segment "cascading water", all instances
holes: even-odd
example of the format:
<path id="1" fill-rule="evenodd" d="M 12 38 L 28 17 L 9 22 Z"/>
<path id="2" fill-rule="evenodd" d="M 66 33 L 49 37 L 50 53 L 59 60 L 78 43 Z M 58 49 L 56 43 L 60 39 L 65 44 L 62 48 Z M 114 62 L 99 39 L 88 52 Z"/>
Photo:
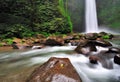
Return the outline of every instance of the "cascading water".
<path id="1" fill-rule="evenodd" d="M 29 75 L 28 72 L 34 70 L 29 70 L 35 68 L 34 65 L 39 66 L 39 64 L 41 64 L 45 62 L 51 57 L 68 58 L 69 58 L 72 63 L 76 69 L 82 79 L 82 82 L 120 82 L 120 66 L 116 64 L 113 61 L 113 69 L 107 69 L 103 67 L 102 66 L 100 63 L 96 65 L 92 64 L 89 62 L 89 58 L 85 56 L 80 54 L 74 53 L 74 48 L 75 50 L 76 46 L 67 46 L 59 47 L 55 46 L 57 47 L 48 47 L 41 49 L 30 50 L 24 51 L 18 51 L 20 50 L 14 51 L 4 52 L 0 52 L 0 82 L 24 82 L 23 80 Z M 21 76 L 22 74 L 22 78 Z"/>
<path id="2" fill-rule="evenodd" d="M 96 4 L 95 0 L 86 0 L 86 9 L 85 14 L 86 12 L 85 16 L 85 20 L 86 24 L 85 23 L 86 27 L 86 32 L 88 33 L 93 32 L 97 32 L 98 30 L 98 26 L 97 17 Z"/>

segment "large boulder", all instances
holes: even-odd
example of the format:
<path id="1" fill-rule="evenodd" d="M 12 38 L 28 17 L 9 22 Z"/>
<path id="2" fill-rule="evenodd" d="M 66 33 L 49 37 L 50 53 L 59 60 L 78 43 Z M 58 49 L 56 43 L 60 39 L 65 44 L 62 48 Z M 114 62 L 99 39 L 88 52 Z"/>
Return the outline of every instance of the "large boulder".
<path id="1" fill-rule="evenodd" d="M 35 69 L 26 82 L 82 82 L 81 79 L 76 71 L 70 62 L 68 58 L 57 58 L 53 57 L 51 58 L 45 63 L 36 69 Z"/>
<path id="2" fill-rule="evenodd" d="M 83 34 L 76 33 L 78 34 L 74 33 L 76 34 L 71 34 L 63 37 L 63 38 L 66 44 L 67 43 L 71 43 L 72 41 L 74 45 L 75 42 L 76 45 L 77 42 L 76 41 L 80 40 L 81 39 L 85 39 Z M 75 41 L 74 43 L 73 41 L 75 40 Z"/>
<path id="3" fill-rule="evenodd" d="M 98 62 L 99 61 L 103 67 L 109 69 L 113 69 L 113 61 L 111 61 L 112 57 L 113 59 L 114 57 L 117 53 L 113 51 L 109 51 L 113 48 L 111 48 L 107 50 L 101 50 L 101 51 L 94 54 L 94 56 L 90 56 L 89 59 L 90 59 L 90 63 Z"/>
<path id="4" fill-rule="evenodd" d="M 88 40 L 81 40 L 79 44 L 75 49 L 76 52 L 82 54 L 87 55 L 91 52 L 93 51 L 97 51 L 96 47 L 95 47 L 94 43 Z"/>
<path id="5" fill-rule="evenodd" d="M 89 57 L 89 62 L 93 64 L 98 64 L 98 61 L 100 61 L 100 58 L 98 56 L 92 55 L 90 56 Z"/>
<path id="6" fill-rule="evenodd" d="M 52 46 L 62 46 L 63 45 L 63 41 L 61 40 L 49 39 L 47 39 L 45 43 L 45 45 Z"/>
<path id="7" fill-rule="evenodd" d="M 64 39 L 65 43 L 69 43 L 71 39 L 72 40 L 73 40 L 73 36 L 66 36 L 62 39 Z"/>
<path id="8" fill-rule="evenodd" d="M 98 38 L 98 34 L 96 33 L 87 33 L 86 35 L 85 33 L 85 38 L 90 40 L 94 40 Z"/>
<path id="9" fill-rule="evenodd" d="M 70 42 L 68 42 L 72 45 L 70 46 L 78 46 L 80 42 L 79 40 L 70 40 Z"/>
<path id="10" fill-rule="evenodd" d="M 120 52 L 120 48 L 114 47 L 110 47 L 108 51 L 106 52 L 109 53 L 114 53 L 119 54 Z"/>
<path id="11" fill-rule="evenodd" d="M 102 55 L 103 54 L 99 55 L 95 54 L 97 55 L 90 55 L 89 58 L 89 62 L 93 64 L 98 64 L 98 62 L 101 63 L 102 67 L 109 69 L 113 69 L 113 65 L 112 61 L 108 58 Z"/>
<path id="12" fill-rule="evenodd" d="M 96 52 L 97 51 L 96 46 L 106 47 L 110 47 L 113 45 L 111 43 L 102 39 L 93 40 L 89 40 L 83 39 L 85 40 L 81 40 L 80 39 L 79 44 L 76 48 L 75 51 L 81 54 L 83 54 L 87 55 L 92 52 L 95 51 Z"/>
<path id="13" fill-rule="evenodd" d="M 91 40 L 90 42 L 94 44 L 95 46 L 108 47 L 112 46 L 112 44 L 108 41 L 106 41 L 102 39 L 98 39 L 96 40 Z"/>
<path id="14" fill-rule="evenodd" d="M 116 47 L 110 47 L 106 48 L 106 50 L 102 50 L 97 53 L 95 53 L 96 55 L 103 58 L 108 59 L 114 58 L 115 55 L 120 54 L 120 49 Z"/>
<path id="15" fill-rule="evenodd" d="M 109 33 L 103 32 L 101 32 L 97 35 L 100 37 L 106 39 L 111 39 L 115 36 Z"/>
<path id="16" fill-rule="evenodd" d="M 114 57 L 114 63 L 118 64 L 119 66 L 120 64 L 120 54 L 119 54 L 115 56 Z"/>

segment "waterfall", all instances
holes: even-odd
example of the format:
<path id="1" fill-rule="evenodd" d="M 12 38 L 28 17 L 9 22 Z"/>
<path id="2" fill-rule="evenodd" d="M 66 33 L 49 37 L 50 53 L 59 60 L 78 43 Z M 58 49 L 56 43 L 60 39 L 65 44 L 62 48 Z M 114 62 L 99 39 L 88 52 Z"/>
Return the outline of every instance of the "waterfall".
<path id="1" fill-rule="evenodd" d="M 97 17 L 96 4 L 95 0 L 86 0 L 86 9 L 85 14 L 86 12 L 85 16 L 86 28 L 86 32 L 88 33 L 93 32 L 97 32 L 98 30 L 98 26 Z"/>

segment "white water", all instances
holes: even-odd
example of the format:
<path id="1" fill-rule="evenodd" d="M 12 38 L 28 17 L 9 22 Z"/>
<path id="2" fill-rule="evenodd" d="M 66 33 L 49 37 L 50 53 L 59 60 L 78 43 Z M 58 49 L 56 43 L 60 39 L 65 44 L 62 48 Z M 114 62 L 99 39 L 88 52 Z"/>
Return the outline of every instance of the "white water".
<path id="1" fill-rule="evenodd" d="M 85 16 L 85 21 L 86 25 L 85 23 L 86 27 L 86 32 L 88 33 L 93 32 L 97 32 L 98 30 L 98 26 L 97 17 L 96 4 L 95 0 L 86 0 L 86 7 L 85 11 L 86 9 Z"/>
<path id="2" fill-rule="evenodd" d="M 9 71 L 7 74 L 8 75 L 10 71 L 10 74 L 11 72 L 10 68 L 16 70 L 14 69 L 18 69 L 17 67 L 21 66 L 24 67 L 30 67 L 31 69 L 31 66 L 38 64 L 38 65 L 45 62 L 51 57 L 68 58 L 69 58 L 73 65 L 76 69 L 82 79 L 82 82 L 120 82 L 120 66 L 116 64 L 113 63 L 113 69 L 107 69 L 103 67 L 102 66 L 100 63 L 98 65 L 94 65 L 89 63 L 89 58 L 82 55 L 83 54 L 71 53 L 67 53 L 74 50 L 75 48 L 75 46 L 65 46 L 61 47 L 48 47 L 41 49 L 30 50 L 21 52 L 21 53 L 17 51 L 12 52 L 8 54 L 6 53 L 0 53 L 1 57 L 0 61 L 1 60 L 3 59 L 2 58 L 7 61 L 3 61 L 4 62 L 2 65 L 2 62 L 0 63 L 2 67 L 2 70 L 0 67 L 0 72 L 1 74 L 8 69 Z M 14 62 L 9 62 L 8 60 L 14 59 L 13 60 L 16 58 L 19 60 Z M 13 57 L 11 57 L 7 56 L 9 55 Z M 21 60 L 18 59 L 20 58 Z M 112 60 L 113 62 L 113 59 Z M 7 63 L 8 62 L 10 63 Z"/>

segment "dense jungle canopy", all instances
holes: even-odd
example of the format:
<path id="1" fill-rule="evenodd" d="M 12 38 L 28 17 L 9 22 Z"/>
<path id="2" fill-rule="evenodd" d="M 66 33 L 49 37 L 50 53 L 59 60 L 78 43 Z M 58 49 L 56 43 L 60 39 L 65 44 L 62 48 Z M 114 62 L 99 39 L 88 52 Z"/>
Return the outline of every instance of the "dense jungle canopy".
<path id="1" fill-rule="evenodd" d="M 85 23 L 84 24 L 85 4 L 85 0 L 0 0 L 0 38 L 6 38 L 17 37 L 22 38 L 28 36 L 32 36 L 39 33 L 46 35 L 48 35 L 52 33 L 57 34 L 64 34 L 69 33 L 73 31 L 77 31 L 82 32 L 84 31 Z M 120 5 L 120 0 L 96 0 L 97 6 L 98 17 L 98 21 L 99 25 L 102 25 L 110 27 L 116 29 L 114 28 L 120 29 Z"/>
<path id="2" fill-rule="evenodd" d="M 1 38 L 17 37 L 21 38 L 27 36 L 31 36 L 38 33 L 44 34 L 46 35 L 50 33 L 60 34 L 61 33 L 68 33 L 72 30 L 70 30 L 70 25 L 68 21 L 68 18 L 64 15 L 62 14 L 65 12 L 63 8 L 64 8 L 63 0 L 58 0 L 60 1 L 54 0 L 0 0 L 0 32 Z"/>

